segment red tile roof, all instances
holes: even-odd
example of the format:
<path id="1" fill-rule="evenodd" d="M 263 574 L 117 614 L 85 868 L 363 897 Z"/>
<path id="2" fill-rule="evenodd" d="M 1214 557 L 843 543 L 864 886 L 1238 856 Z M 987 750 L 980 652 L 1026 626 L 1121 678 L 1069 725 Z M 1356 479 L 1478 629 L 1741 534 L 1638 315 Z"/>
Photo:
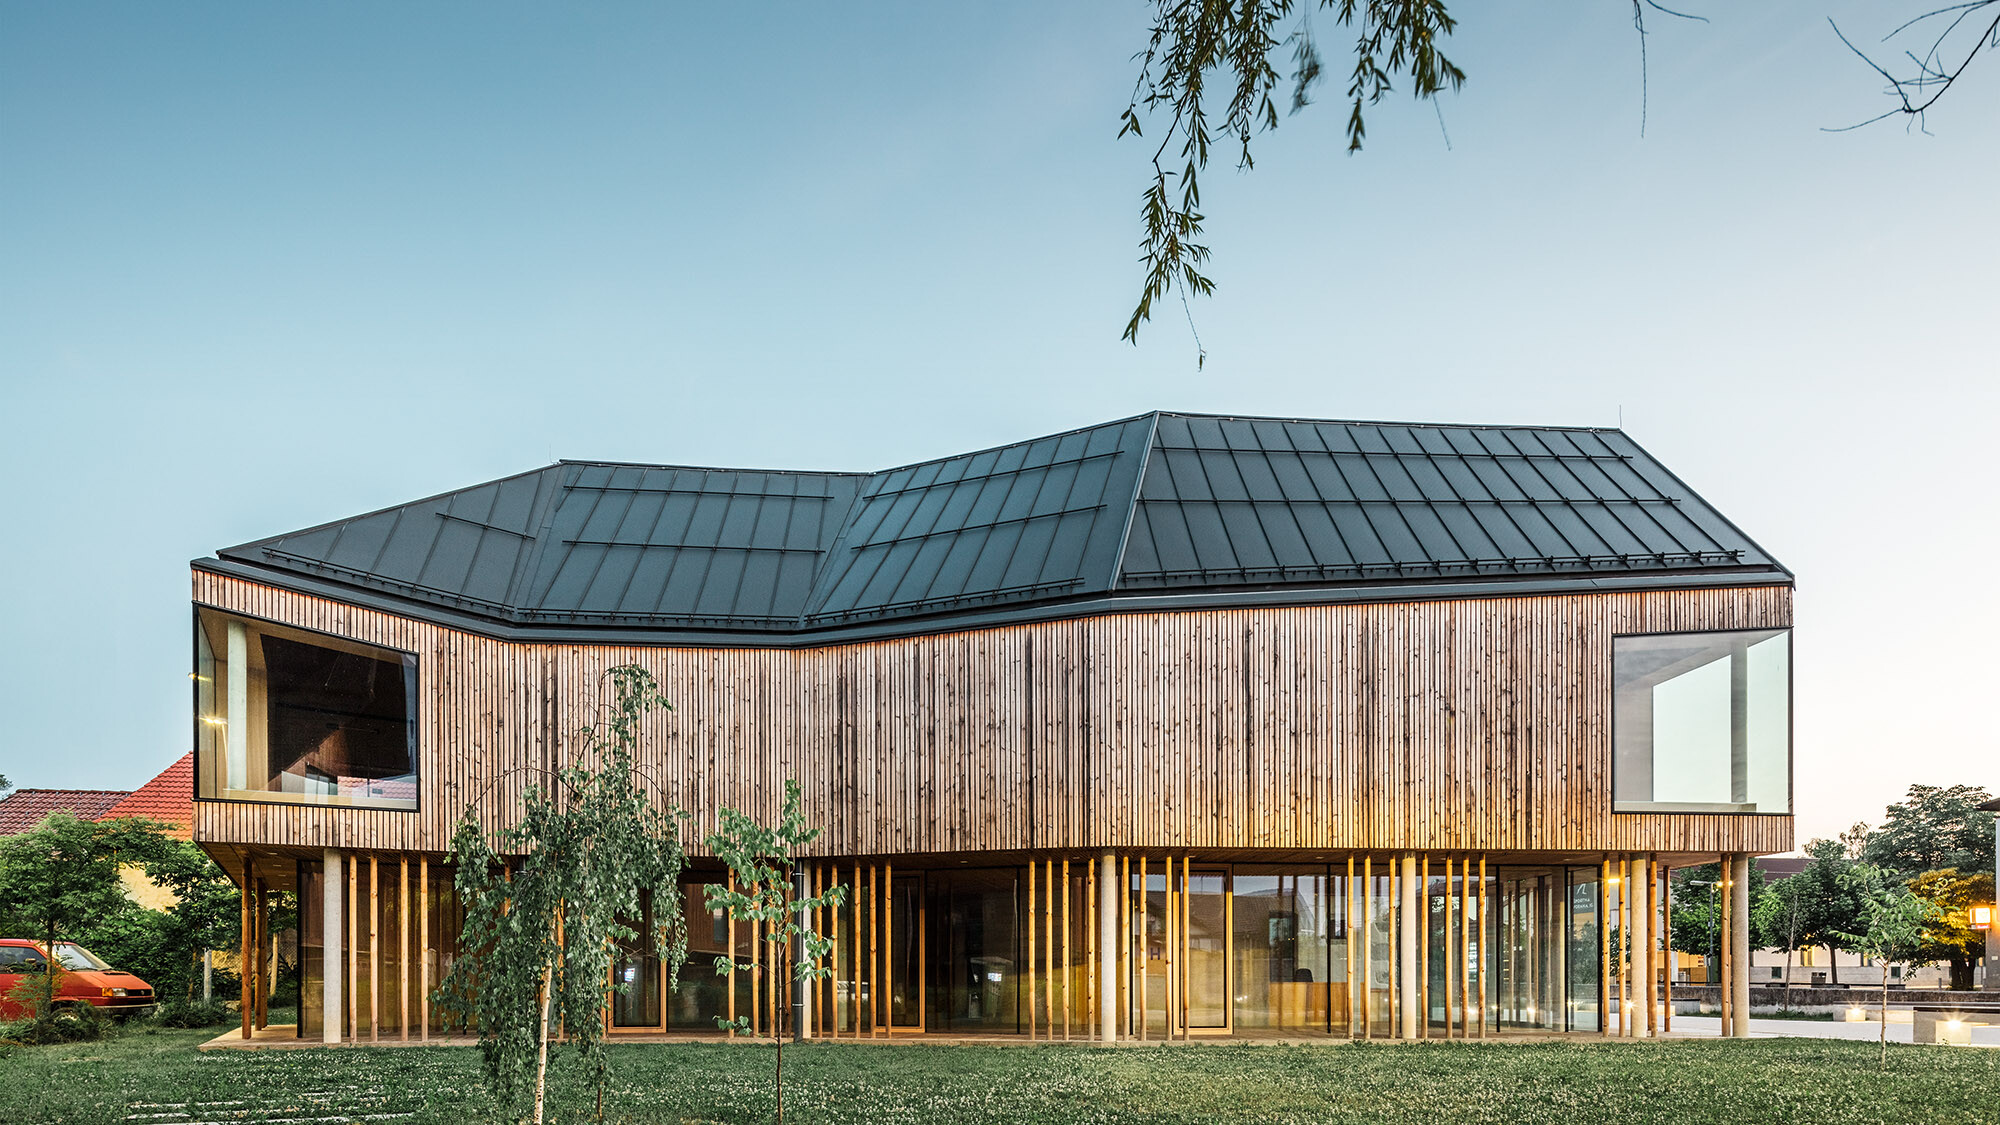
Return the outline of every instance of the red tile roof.
<path id="1" fill-rule="evenodd" d="M 190 751 L 136 791 L 33 789 L 21 789 L 0 800 L 0 837 L 31 831 L 53 812 L 64 811 L 89 822 L 124 817 L 143 817 L 175 826 L 169 834 L 180 839 L 191 839 L 193 772 L 193 755 Z"/>
<path id="2" fill-rule="evenodd" d="M 157 776 L 101 815 L 100 820 L 124 817 L 143 817 L 176 826 L 170 834 L 180 839 L 191 839 L 191 826 L 193 813 L 193 752 L 188 752 Z"/>
<path id="3" fill-rule="evenodd" d="M 94 821 L 133 794 L 128 791 L 39 789 L 19 789 L 0 801 L 0 836 L 9 836 L 31 831 L 52 813 L 67 812 L 83 820 Z"/>

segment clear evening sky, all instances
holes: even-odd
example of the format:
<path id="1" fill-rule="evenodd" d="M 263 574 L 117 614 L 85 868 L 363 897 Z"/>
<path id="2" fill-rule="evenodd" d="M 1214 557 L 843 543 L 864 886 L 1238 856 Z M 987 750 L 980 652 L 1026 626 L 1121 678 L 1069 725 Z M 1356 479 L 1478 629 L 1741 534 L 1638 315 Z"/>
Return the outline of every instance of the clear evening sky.
<path id="1" fill-rule="evenodd" d="M 1317 21 L 1334 66 L 1321 103 L 1260 141 L 1252 175 L 1220 157 L 1205 186 L 1219 295 L 1192 308 L 1209 360 L 1197 371 L 1186 317 L 1170 302 L 1133 349 L 1117 339 L 1138 287 L 1136 207 L 1149 147 L 1113 140 L 1146 26 L 1143 4 L 45 4 L 0 0 L 0 464 L 7 482 L 0 573 L 0 770 L 22 786 L 132 788 L 190 744 L 188 559 L 237 543 L 572 457 L 765 467 L 872 469 L 1161 408 L 1331 418 L 1606 425 L 1619 423 L 1798 573 L 1796 797 L 1802 840 L 1871 819 L 1911 782 L 2000 784 L 1994 341 L 2000 150 L 2000 54 L 1976 66 L 1920 134 L 1897 123 L 1826 133 L 1884 109 L 1879 82 L 1838 43 L 1824 16 L 1868 42 L 1927 4 L 1699 5 L 1708 25 L 1651 16 L 1649 105 L 1642 139 L 1638 40 L 1620 0 L 1501 7 L 1464 1 L 1450 51 L 1471 77 L 1437 112 L 1400 94 L 1374 111 L 1364 154 L 1343 154 L 1341 31 Z"/>

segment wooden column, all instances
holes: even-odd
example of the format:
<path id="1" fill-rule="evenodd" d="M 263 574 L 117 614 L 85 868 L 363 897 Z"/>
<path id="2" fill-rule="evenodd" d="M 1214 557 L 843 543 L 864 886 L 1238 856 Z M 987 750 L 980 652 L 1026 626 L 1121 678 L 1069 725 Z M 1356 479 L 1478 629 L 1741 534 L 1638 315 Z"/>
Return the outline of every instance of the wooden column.
<path id="1" fill-rule="evenodd" d="M 360 981 L 359 962 L 359 919 L 360 915 L 359 858 L 350 856 L 345 866 L 347 871 L 349 908 L 347 912 L 348 938 L 346 945 L 347 961 L 347 1012 L 348 1034 L 351 1039 L 359 1038 L 358 986 Z"/>
<path id="2" fill-rule="evenodd" d="M 410 1037 L 410 936 L 409 913 L 410 909 L 409 864 L 406 855 L 400 858 L 398 904 L 399 908 L 398 927 L 399 968 L 398 979 L 400 1038 L 406 1042 Z"/>
<path id="3" fill-rule="evenodd" d="M 1618 861 L 1619 913 L 1619 955 L 1616 966 L 1619 984 L 1619 1036 L 1628 1038 L 1631 1033 L 1632 1010 L 1631 995 L 1631 916 L 1629 859 L 1623 857 Z"/>
<path id="4" fill-rule="evenodd" d="M 1144 1042 L 1149 1038 L 1150 948 L 1150 935 L 1148 931 L 1148 916 L 1150 887 L 1147 856 L 1141 855 L 1139 859 L 1139 895 L 1137 929 L 1139 1006 L 1136 1016 L 1139 1030 L 1138 1038 Z"/>
<path id="5" fill-rule="evenodd" d="M 1070 888 L 1070 863 L 1066 857 L 1062 862 L 1062 891 L 1060 908 L 1061 924 L 1060 929 L 1061 939 L 1063 1037 L 1066 1042 L 1071 1038 L 1072 980 L 1073 973 L 1071 941 Z"/>
<path id="6" fill-rule="evenodd" d="M 1108 849 L 1100 854 L 1095 865 L 1095 909 L 1093 922 L 1096 947 L 1094 958 L 1096 1034 L 1100 1042 L 1114 1042 L 1118 1035 L 1117 1013 L 1118 917 L 1116 906 L 1118 900 L 1113 893 L 1118 867 L 1118 858 Z"/>
<path id="7" fill-rule="evenodd" d="M 369 938 L 370 1020 L 370 1041 L 379 1041 L 380 999 L 379 995 L 380 977 L 379 906 L 379 858 L 371 854 L 369 861 L 369 915 L 368 924 Z"/>
<path id="8" fill-rule="evenodd" d="M 1488 1028 L 1486 995 L 1487 991 L 1486 967 L 1490 958 L 1486 944 L 1491 941 L 1493 932 L 1489 917 L 1490 900 L 1487 891 L 1487 859 L 1483 853 L 1479 861 L 1478 910 L 1478 924 L 1480 928 L 1479 1001 L 1479 1037 L 1486 1037 Z"/>
<path id="9" fill-rule="evenodd" d="M 1175 948 L 1177 944 L 1176 917 L 1175 859 L 1170 855 L 1164 858 L 1163 927 L 1163 961 L 1165 973 L 1163 995 L 1164 1038 L 1170 1042 L 1178 1037 L 1177 1018 L 1177 989 L 1179 984 Z"/>
<path id="10" fill-rule="evenodd" d="M 1632 858 L 1630 883 L 1632 908 L 1631 937 L 1632 942 L 1631 961 L 1633 976 L 1633 1003 L 1632 1036 L 1642 1038 L 1650 1036 L 1653 1022 L 1652 956 L 1651 911 L 1649 895 L 1652 880 L 1647 856 L 1640 854 Z"/>
<path id="11" fill-rule="evenodd" d="M 1343 886 L 1343 903 L 1345 970 L 1348 995 L 1346 1018 L 1349 1038 L 1358 1036 L 1358 1014 L 1360 1010 L 1355 969 L 1357 936 L 1356 919 L 1356 879 L 1354 858 L 1351 854 L 1347 857 L 1345 882 Z"/>
<path id="12" fill-rule="evenodd" d="M 430 905 L 427 856 L 419 856 L 418 886 L 419 1002 L 420 1039 L 427 1043 L 429 1038 L 430 1013 L 430 940 L 429 927 Z"/>
<path id="13" fill-rule="evenodd" d="M 1039 901 L 1037 891 L 1037 863 L 1030 858 L 1027 865 L 1027 907 L 1025 919 L 1027 929 L 1026 990 L 1027 1027 L 1031 1041 L 1037 1034 L 1037 1013 L 1039 1000 L 1036 986 L 1037 968 L 1037 916 L 1039 909 Z"/>
<path id="14" fill-rule="evenodd" d="M 1134 964 L 1131 889 L 1131 860 L 1128 855 L 1119 859 L 1119 954 L 1120 970 L 1117 977 L 1117 988 L 1114 1039 L 1118 1037 L 1118 1028 L 1122 1026 L 1124 1036 L 1137 1037 L 1133 1026 L 1132 1005 Z"/>
<path id="15" fill-rule="evenodd" d="M 1418 950 L 1417 1026 L 1416 1038 L 1428 1038 L 1430 1004 L 1429 1000 L 1430 920 L 1430 891 L 1428 853 L 1420 857 L 1416 896 L 1417 909 L 1413 920 Z"/>
<path id="16" fill-rule="evenodd" d="M 1372 902 L 1374 889 L 1372 879 L 1372 854 L 1363 858 L 1362 893 L 1359 900 L 1361 924 L 1361 1038 L 1373 1038 L 1372 957 Z"/>
<path id="17" fill-rule="evenodd" d="M 1042 865 L 1042 1027 L 1046 1027 L 1050 1039 L 1056 1038 L 1056 861 L 1051 859 Z"/>
<path id="18" fill-rule="evenodd" d="M 1441 922 L 1441 951 L 1443 962 L 1441 978 L 1443 987 L 1442 1019 L 1442 1034 L 1447 1041 L 1453 1037 L 1454 1025 L 1453 916 L 1454 888 L 1453 879 L 1454 857 L 1447 855 L 1444 859 Z"/>
<path id="19" fill-rule="evenodd" d="M 738 1018 L 736 998 L 737 992 L 735 983 L 736 967 L 739 956 L 736 946 L 737 921 L 732 917 L 725 922 L 726 928 L 729 962 L 729 968 L 725 976 L 727 1017 L 732 1026 L 727 1035 L 733 1039 L 737 1033 L 734 1024 Z M 726 876 L 726 888 L 733 893 L 735 889 L 733 871 Z"/>
<path id="20" fill-rule="evenodd" d="M 884 862 L 881 887 L 882 930 L 881 1001 L 882 1025 L 886 1034 L 893 1030 L 893 1008 L 892 1004 L 895 938 L 893 924 L 893 863 Z"/>
<path id="21" fill-rule="evenodd" d="M 254 1018 L 252 991 L 252 961 L 255 954 L 255 936 L 252 930 L 252 862 L 246 856 L 240 890 L 239 1008 L 241 1028 L 240 1037 L 247 1040 L 251 1038 Z M 44 950 L 51 955 L 51 964 L 54 965 L 54 950 Z"/>
<path id="22" fill-rule="evenodd" d="M 1471 990 L 1472 914 L 1470 909 L 1472 896 L 1470 856 L 1462 858 L 1460 864 L 1460 893 L 1459 900 L 1460 932 L 1459 979 L 1461 1038 L 1470 1039 L 1472 1031 L 1474 997 Z"/>
<path id="23" fill-rule="evenodd" d="M 1097 953 L 1098 921 L 1096 906 L 1097 864 L 1093 861 L 1086 861 L 1084 872 L 1083 906 L 1082 915 L 1085 934 L 1085 1035 L 1091 1039 L 1098 1039 L 1098 986 L 1099 966 Z"/>
<path id="24" fill-rule="evenodd" d="M 1598 910 L 1598 924 L 1600 943 L 1600 985 L 1599 990 L 1600 1034 L 1612 1035 L 1612 1007 L 1616 999 L 1612 984 L 1612 952 L 1614 943 L 1612 925 L 1612 904 L 1615 887 L 1612 862 L 1608 855 L 1600 860 L 1600 880 Z"/>
<path id="25" fill-rule="evenodd" d="M 1418 1037 L 1418 1005 L 1421 991 L 1416 976 L 1418 969 L 1418 914 L 1417 861 L 1414 853 L 1405 852 L 1401 866 L 1401 923 L 1398 973 L 1400 988 L 1401 1038 L 1412 1041 Z"/>
<path id="26" fill-rule="evenodd" d="M 1659 893 L 1656 897 L 1660 905 L 1660 930 L 1662 938 L 1662 1034 L 1671 1034 L 1673 1011 L 1672 990 L 1674 973 L 1671 901 L 1671 868 L 1660 867 Z"/>

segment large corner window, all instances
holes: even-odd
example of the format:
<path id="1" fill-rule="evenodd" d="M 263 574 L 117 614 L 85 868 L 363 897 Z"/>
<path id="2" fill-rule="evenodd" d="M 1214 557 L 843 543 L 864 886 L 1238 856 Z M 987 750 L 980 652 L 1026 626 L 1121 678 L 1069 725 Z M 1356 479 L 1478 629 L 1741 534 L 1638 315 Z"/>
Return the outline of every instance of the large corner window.
<path id="1" fill-rule="evenodd" d="M 417 809 L 416 668 L 414 655 L 200 608 L 196 615 L 194 672 L 197 794 L 204 798 L 357 806 L 410 810 Z"/>
<path id="2" fill-rule="evenodd" d="M 1789 813 L 1792 720 L 1790 714 L 1790 630 L 1777 629 L 1616 637 L 1613 641 L 1614 703 L 1614 810 L 1623 812 Z"/>

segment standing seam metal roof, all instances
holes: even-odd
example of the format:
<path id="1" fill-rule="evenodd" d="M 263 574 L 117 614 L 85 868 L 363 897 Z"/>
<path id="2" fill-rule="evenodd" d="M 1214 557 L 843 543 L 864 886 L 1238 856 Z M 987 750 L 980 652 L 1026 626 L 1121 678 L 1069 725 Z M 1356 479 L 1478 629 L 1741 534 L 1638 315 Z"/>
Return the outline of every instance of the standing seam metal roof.
<path id="1" fill-rule="evenodd" d="M 399 506 L 223 550 L 222 559 L 517 625 L 623 626 L 753 633 L 796 632 L 943 613 L 1184 590 L 1291 589 L 1304 601 L 1325 590 L 1443 580 L 1493 582 L 1652 574 L 1664 581 L 1733 572 L 1757 581 L 1790 580 L 1789 572 L 1619 430 L 1362 423 L 1156 413 L 870 474 L 766 471 L 568 461 Z"/>

